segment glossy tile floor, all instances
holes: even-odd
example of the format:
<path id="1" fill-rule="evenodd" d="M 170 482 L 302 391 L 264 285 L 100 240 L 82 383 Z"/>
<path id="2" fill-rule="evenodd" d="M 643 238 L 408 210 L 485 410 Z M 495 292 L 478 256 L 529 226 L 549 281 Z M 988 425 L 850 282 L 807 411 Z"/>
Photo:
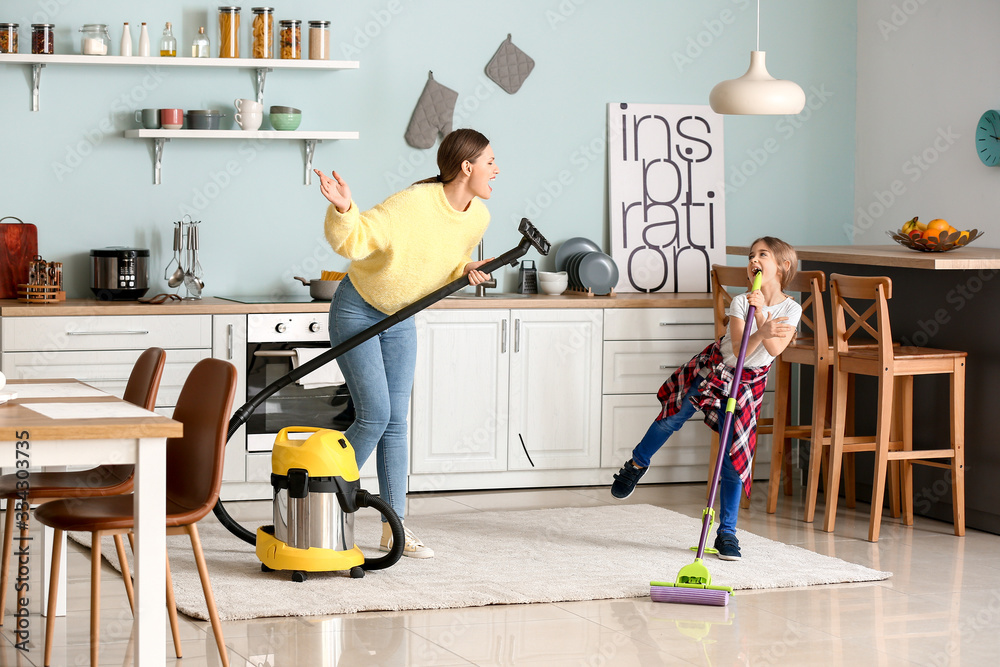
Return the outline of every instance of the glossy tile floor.
<path id="1" fill-rule="evenodd" d="M 801 495 L 780 498 L 777 515 L 765 514 L 762 503 L 765 482 L 750 509 L 741 511 L 740 529 L 895 574 L 888 580 L 876 583 L 737 593 L 727 608 L 653 603 L 649 598 L 292 618 L 267 618 L 223 624 L 231 663 L 234 667 L 521 665 L 615 666 L 620 665 L 996 665 L 1000 614 L 1000 536 L 969 530 L 964 538 L 953 537 L 951 524 L 920 518 L 909 528 L 886 516 L 878 544 L 866 542 L 868 505 L 839 510 L 837 531 L 832 535 L 801 521 Z M 420 517 L 437 513 L 601 505 L 615 502 L 606 487 L 522 491 L 420 495 L 411 497 L 407 523 L 419 534 Z M 68 616 L 56 621 L 54 665 L 89 664 L 89 555 L 70 542 Z M 132 665 L 131 618 L 118 575 L 105 564 L 102 591 L 102 665 Z M 705 499 L 703 485 L 641 485 L 627 502 L 658 505 L 698 517 Z M 167 665 L 221 665 L 209 624 L 181 616 L 184 660 L 168 659 Z M 13 649 L 13 616 L 8 612 L 1 632 L 0 665 L 40 665 L 43 624 L 37 602 L 32 609 L 30 651 Z M 270 517 L 270 502 L 226 504 L 237 519 Z M 164 633 L 168 656 L 174 656 L 168 632 Z"/>

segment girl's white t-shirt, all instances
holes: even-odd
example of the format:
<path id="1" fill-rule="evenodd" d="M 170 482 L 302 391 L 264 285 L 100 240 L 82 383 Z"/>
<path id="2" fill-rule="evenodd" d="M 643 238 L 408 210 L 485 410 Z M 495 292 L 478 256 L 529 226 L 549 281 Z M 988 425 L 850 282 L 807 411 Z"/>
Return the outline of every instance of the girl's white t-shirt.
<path id="1" fill-rule="evenodd" d="M 731 367 L 735 367 L 737 358 L 733 351 L 734 347 L 731 343 L 731 325 L 733 316 L 745 321 L 749 307 L 746 294 L 740 294 L 733 298 L 728 311 L 730 322 L 720 346 L 723 354 L 725 364 Z M 773 314 L 774 319 L 786 317 L 785 323 L 793 327 L 797 327 L 802 311 L 801 307 L 793 298 L 787 297 L 778 304 L 762 308 L 764 315 Z M 744 361 L 744 368 L 757 368 L 769 365 L 773 362 L 774 357 L 770 355 L 762 342 L 750 353 L 746 357 Z M 750 335 L 757 331 L 756 317 L 750 323 Z M 739 341 L 736 346 L 738 352 Z"/>

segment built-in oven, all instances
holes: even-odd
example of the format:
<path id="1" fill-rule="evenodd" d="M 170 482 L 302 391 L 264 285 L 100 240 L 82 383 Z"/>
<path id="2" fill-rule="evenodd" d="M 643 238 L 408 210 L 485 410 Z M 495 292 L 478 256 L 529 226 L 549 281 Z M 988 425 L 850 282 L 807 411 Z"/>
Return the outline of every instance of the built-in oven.
<path id="1" fill-rule="evenodd" d="M 329 348 L 328 317 L 325 313 L 268 313 L 248 315 L 247 330 L 247 371 L 246 375 L 247 401 L 266 387 L 291 371 L 299 356 L 298 349 Z M 346 384 L 334 384 L 318 386 L 296 382 L 287 385 L 261 403 L 246 423 L 247 453 L 271 452 L 277 433 L 283 428 L 290 426 L 308 426 L 345 430 L 354 420 L 354 410 Z M 301 381 L 311 379 L 311 374 Z"/>

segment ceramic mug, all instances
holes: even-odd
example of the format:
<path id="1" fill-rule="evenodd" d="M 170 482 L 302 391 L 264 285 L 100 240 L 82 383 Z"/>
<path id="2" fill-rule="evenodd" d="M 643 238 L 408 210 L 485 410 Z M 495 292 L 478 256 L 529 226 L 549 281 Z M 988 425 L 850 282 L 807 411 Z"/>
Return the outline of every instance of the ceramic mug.
<path id="1" fill-rule="evenodd" d="M 234 100 L 234 105 L 239 112 L 252 113 L 262 113 L 263 109 L 263 105 L 255 100 L 242 98 Z"/>
<path id="2" fill-rule="evenodd" d="M 260 113 L 242 112 L 237 112 L 234 117 L 241 129 L 245 131 L 254 131 L 260 128 L 264 116 Z"/>
<path id="3" fill-rule="evenodd" d="M 183 122 L 183 110 L 174 108 L 172 109 L 160 109 L 160 118 L 161 124 L 164 129 L 181 129 Z"/>
<path id="4" fill-rule="evenodd" d="M 140 124 L 143 128 L 155 130 L 161 128 L 160 115 L 160 109 L 148 108 L 135 111 L 135 121 Z"/>

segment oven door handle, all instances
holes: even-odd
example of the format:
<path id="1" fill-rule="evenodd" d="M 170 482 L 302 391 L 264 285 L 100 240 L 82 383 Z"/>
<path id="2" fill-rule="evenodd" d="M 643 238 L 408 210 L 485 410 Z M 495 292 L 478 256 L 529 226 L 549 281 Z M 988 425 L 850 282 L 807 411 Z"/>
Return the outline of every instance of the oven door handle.
<path id="1" fill-rule="evenodd" d="M 295 357 L 296 354 L 295 350 L 256 350 L 252 354 L 257 357 Z"/>

